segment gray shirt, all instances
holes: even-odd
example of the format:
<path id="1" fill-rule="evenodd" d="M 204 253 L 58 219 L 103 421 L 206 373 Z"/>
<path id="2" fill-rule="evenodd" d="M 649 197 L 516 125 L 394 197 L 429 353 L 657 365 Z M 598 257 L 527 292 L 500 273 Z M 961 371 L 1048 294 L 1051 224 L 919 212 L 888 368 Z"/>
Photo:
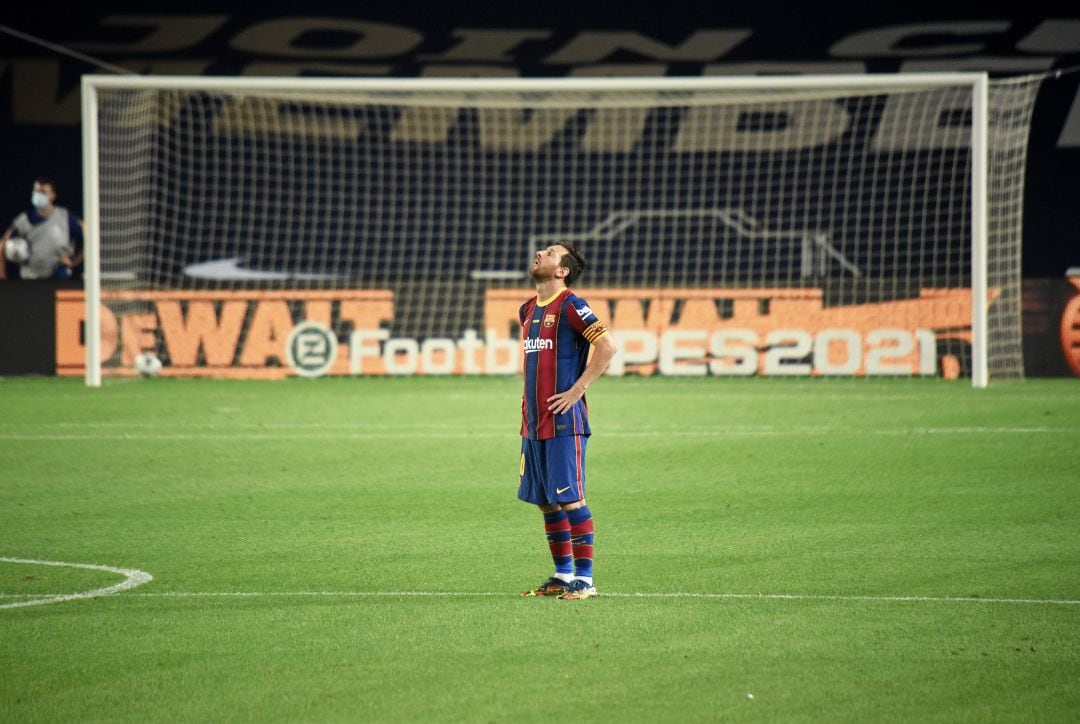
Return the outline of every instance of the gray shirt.
<path id="1" fill-rule="evenodd" d="M 65 207 L 55 206 L 47 218 L 35 224 L 31 222 L 26 212 L 21 214 L 13 221 L 14 235 L 27 239 L 30 249 L 30 257 L 20 265 L 20 274 L 23 279 L 46 279 L 52 277 L 56 270 L 61 256 L 74 254 L 74 247 L 71 239 L 69 213 Z"/>

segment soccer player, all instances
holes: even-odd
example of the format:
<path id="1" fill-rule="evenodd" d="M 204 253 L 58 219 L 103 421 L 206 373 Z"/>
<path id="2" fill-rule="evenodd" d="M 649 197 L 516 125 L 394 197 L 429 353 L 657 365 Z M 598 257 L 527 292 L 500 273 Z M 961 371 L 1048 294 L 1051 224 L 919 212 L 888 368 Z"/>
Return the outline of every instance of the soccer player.
<path id="1" fill-rule="evenodd" d="M 524 356 L 524 389 L 522 413 L 519 499 L 537 505 L 542 511 L 549 547 L 555 566 L 554 575 L 523 596 L 554 596 L 567 600 L 588 599 L 597 594 L 592 578 L 594 521 L 585 499 L 585 450 L 590 431 L 585 393 L 587 387 L 601 375 L 618 349 L 611 335 L 586 302 L 567 288 L 580 276 L 586 264 L 582 256 L 569 242 L 552 245 L 536 253 L 530 274 L 536 285 L 536 297 L 524 303 L 519 310 Z"/>

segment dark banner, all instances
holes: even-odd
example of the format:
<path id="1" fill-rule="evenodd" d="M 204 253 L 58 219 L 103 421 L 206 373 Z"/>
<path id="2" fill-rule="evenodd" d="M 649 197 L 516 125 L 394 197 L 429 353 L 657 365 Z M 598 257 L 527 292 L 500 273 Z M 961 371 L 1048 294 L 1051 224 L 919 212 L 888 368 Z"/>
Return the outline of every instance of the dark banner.
<path id="1" fill-rule="evenodd" d="M 0 281 L 0 376 L 53 375 L 57 374 L 57 355 L 58 343 L 56 319 L 56 297 L 58 293 L 69 292 L 81 293 L 81 283 L 69 281 L 44 281 L 38 282 Z M 81 345 L 82 328 L 74 328 L 73 335 Z"/>
<path id="2" fill-rule="evenodd" d="M 1080 262 L 1073 231 L 1080 226 L 1080 206 L 1073 197 L 1080 186 L 1080 73 L 1051 73 L 1080 66 L 1080 16 L 1064 13 L 1059 3 L 1031 2 L 1000 11 L 991 5 L 961 9 L 930 3 L 831 3 L 827 8 L 787 0 L 743 4 L 578 3 L 571 7 L 527 3 L 315 2 L 299 6 L 272 1 L 250 6 L 215 4 L 199 10 L 159 8 L 119 0 L 50 6 L 47 13 L 30 3 L 5 9 L 0 32 L 0 134 L 5 152 L 5 172 L 0 178 L 0 223 L 6 223 L 27 206 L 32 178 L 42 174 L 55 179 L 63 206 L 82 211 L 79 80 L 84 73 L 130 72 L 162 74 L 268 76 L 630 76 L 986 70 L 997 76 L 1049 73 L 1036 106 L 1025 195 L 1023 276 L 1054 277 Z"/>
<path id="3" fill-rule="evenodd" d="M 1028 377 L 1080 376 L 1080 274 L 1067 279 L 1037 280 L 1025 280 L 1023 290 L 1023 341 L 1025 372 Z"/>

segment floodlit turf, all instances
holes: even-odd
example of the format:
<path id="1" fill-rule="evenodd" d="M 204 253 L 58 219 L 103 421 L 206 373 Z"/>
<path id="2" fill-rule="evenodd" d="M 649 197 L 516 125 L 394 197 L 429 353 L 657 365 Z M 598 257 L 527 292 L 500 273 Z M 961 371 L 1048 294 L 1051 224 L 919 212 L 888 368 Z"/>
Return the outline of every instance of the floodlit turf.
<path id="1" fill-rule="evenodd" d="M 597 524 L 597 599 L 581 602 L 520 598 L 517 593 L 548 576 L 550 566 L 539 513 L 516 500 L 520 383 L 514 379 L 351 379 L 275 382 L 142 380 L 87 390 L 79 381 L 2 380 L 0 390 L 0 557 L 81 563 L 145 571 L 155 580 L 113 595 L 0 610 L 0 721 L 715 721 L 1075 721 L 1080 705 L 1080 383 L 1066 380 L 1002 384 L 983 391 L 940 381 L 628 379 L 602 379 L 590 392 L 594 431 L 588 458 L 589 499 Z M 0 561 L 0 606 L 116 585 L 125 575 L 105 571 Z"/>

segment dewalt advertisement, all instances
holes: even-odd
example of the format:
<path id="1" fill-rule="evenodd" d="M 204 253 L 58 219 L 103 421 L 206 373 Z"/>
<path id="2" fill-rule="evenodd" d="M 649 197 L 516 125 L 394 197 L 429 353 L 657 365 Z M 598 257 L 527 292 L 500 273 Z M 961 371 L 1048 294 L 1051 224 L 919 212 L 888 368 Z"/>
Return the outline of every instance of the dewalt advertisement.
<path id="1" fill-rule="evenodd" d="M 105 292 L 102 302 L 102 356 L 105 375 L 131 375 L 134 358 L 142 351 L 154 352 L 164 361 L 163 375 L 271 379 L 293 376 L 350 375 L 435 375 L 516 374 L 520 368 L 522 342 L 517 325 L 518 308 L 531 293 L 529 289 L 487 289 L 482 298 L 484 328 L 462 330 L 455 336 L 395 337 L 395 296 L 392 290 L 175 291 Z M 613 375 L 760 376 L 964 376 L 970 361 L 971 293 L 965 289 L 924 289 L 911 298 L 855 305 L 826 305 L 820 288 L 652 289 L 583 288 L 577 291 L 612 329 L 621 350 L 607 372 Z M 56 373 L 67 376 L 84 374 L 85 349 L 82 331 L 86 307 L 81 290 L 62 290 L 56 295 Z"/>

